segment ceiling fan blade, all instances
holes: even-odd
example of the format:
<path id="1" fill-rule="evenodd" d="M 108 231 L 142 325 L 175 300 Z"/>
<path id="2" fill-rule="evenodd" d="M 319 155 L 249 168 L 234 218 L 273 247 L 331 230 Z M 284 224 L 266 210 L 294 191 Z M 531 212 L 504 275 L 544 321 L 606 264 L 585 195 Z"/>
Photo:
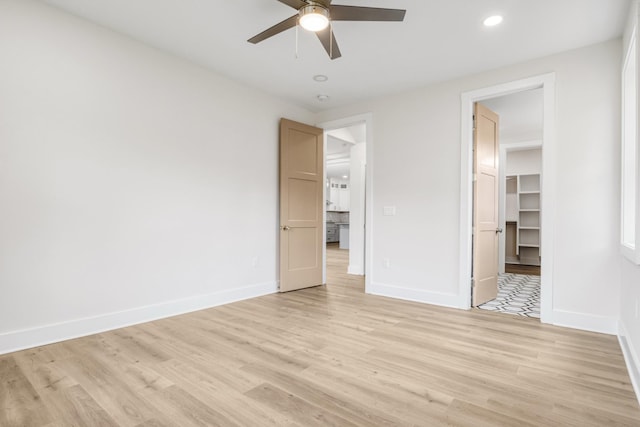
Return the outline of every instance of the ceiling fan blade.
<path id="1" fill-rule="evenodd" d="M 307 5 L 306 1 L 300 0 L 278 0 L 278 1 L 291 7 L 297 10 Z"/>
<path id="2" fill-rule="evenodd" d="M 248 42 L 255 44 L 282 32 L 288 29 L 292 28 L 296 26 L 298 21 L 298 16 L 297 14 L 271 27 L 264 31 L 249 39 Z"/>
<path id="3" fill-rule="evenodd" d="M 365 7 L 337 5 L 332 5 L 330 8 L 330 12 L 331 20 L 336 21 L 403 21 L 405 16 L 406 10 L 398 9 L 392 9 Z"/>
<path id="4" fill-rule="evenodd" d="M 330 26 L 325 29 L 317 32 L 316 33 L 318 38 L 329 55 L 332 60 L 336 59 L 341 57 L 341 53 L 332 30 Z"/>

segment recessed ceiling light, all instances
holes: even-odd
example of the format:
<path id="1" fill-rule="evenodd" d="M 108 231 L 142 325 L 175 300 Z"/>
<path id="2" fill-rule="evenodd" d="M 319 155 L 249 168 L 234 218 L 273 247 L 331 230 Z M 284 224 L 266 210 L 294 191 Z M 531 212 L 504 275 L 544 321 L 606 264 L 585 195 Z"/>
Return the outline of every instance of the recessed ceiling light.
<path id="1" fill-rule="evenodd" d="M 328 100 L 329 100 L 330 97 L 327 95 L 326 95 L 320 94 L 322 95 L 318 95 L 317 98 L 320 102 L 324 102 Z"/>
<path id="2" fill-rule="evenodd" d="M 317 82 L 325 82 L 328 80 L 328 76 L 320 74 L 318 75 L 313 76 L 313 80 Z"/>
<path id="3" fill-rule="evenodd" d="M 488 27 L 492 27 L 498 25 L 503 22 L 503 16 L 499 15 L 495 15 L 487 18 L 483 21 L 483 24 Z"/>
<path id="4" fill-rule="evenodd" d="M 343 175 L 342 178 L 344 179 L 348 179 L 349 178 L 348 175 Z"/>

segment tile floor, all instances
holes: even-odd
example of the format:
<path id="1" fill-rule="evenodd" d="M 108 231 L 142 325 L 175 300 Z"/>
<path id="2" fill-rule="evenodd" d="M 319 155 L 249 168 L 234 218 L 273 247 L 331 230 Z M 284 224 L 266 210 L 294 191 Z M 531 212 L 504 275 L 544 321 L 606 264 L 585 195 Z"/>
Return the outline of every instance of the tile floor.
<path id="1" fill-rule="evenodd" d="M 479 309 L 495 311 L 516 315 L 536 318 L 540 318 L 540 277 L 531 275 L 509 274 L 500 274 L 498 281 L 498 294 L 497 298 L 479 306 Z"/>

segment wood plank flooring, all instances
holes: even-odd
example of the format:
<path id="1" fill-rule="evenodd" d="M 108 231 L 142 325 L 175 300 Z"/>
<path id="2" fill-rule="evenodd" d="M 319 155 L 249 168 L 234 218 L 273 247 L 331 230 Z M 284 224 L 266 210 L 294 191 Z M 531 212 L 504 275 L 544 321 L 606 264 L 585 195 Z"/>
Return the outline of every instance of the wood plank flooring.
<path id="1" fill-rule="evenodd" d="M 61 343 L 0 356 L 0 426 L 8 426 L 346 426 L 640 426 L 640 411 L 615 337 L 543 325 L 536 320 L 479 311 L 459 311 L 363 294 L 363 278 L 346 275 L 346 251 L 331 248 L 328 254 L 329 286 L 263 297 Z"/>
<path id="2" fill-rule="evenodd" d="M 541 276 L 541 271 L 540 266 L 536 266 L 516 264 L 510 264 L 506 263 L 505 266 L 505 273 L 519 274 L 528 275 L 532 275 Z"/>

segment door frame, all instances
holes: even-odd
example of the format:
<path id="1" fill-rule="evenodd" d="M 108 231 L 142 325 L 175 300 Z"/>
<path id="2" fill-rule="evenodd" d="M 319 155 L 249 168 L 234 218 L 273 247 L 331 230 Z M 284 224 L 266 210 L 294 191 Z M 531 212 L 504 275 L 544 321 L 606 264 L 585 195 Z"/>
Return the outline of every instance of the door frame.
<path id="1" fill-rule="evenodd" d="M 326 163 L 327 131 L 348 127 L 357 124 L 365 123 L 366 164 L 365 187 L 365 214 L 364 255 L 365 293 L 369 293 L 371 279 L 373 246 L 372 241 L 373 217 L 373 181 L 372 177 L 373 165 L 373 113 L 365 113 L 358 115 L 350 116 L 343 118 L 324 122 L 316 123 L 315 126 L 321 128 L 325 131 L 324 136 L 325 161 L 324 170 L 324 182 L 326 182 Z M 323 258 L 323 280 L 326 284 L 326 206 L 325 206 L 323 219 L 325 229 L 324 233 Z M 323 187 L 325 192 L 324 197 L 325 201 L 327 197 L 326 190 L 326 185 Z"/>
<path id="2" fill-rule="evenodd" d="M 544 255 L 541 261 L 541 323 L 553 323 L 553 267 L 554 257 L 555 185 L 556 181 L 555 170 L 555 73 L 549 73 L 461 93 L 461 155 L 460 208 L 460 265 L 459 288 L 460 308 L 471 309 L 472 275 L 472 230 L 473 196 L 473 106 L 475 102 L 532 89 L 543 88 L 543 115 L 542 167 L 541 182 L 541 251 Z"/>

